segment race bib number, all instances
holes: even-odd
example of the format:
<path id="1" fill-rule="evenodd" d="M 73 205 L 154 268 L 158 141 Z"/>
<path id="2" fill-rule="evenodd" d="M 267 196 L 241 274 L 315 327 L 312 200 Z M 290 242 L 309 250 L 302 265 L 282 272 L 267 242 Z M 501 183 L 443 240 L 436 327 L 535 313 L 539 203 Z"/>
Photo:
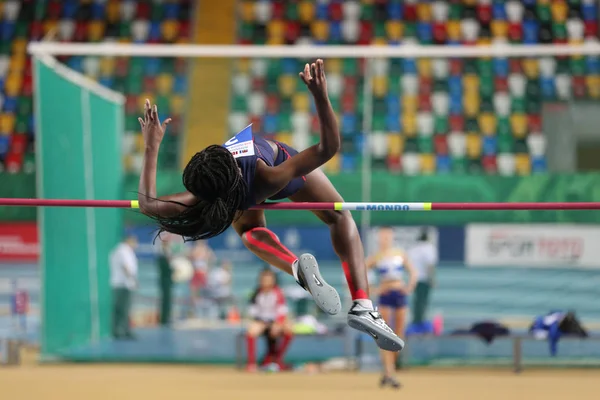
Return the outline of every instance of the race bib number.
<path id="1" fill-rule="evenodd" d="M 252 131 L 252 124 L 250 124 L 239 133 L 225 143 L 224 147 L 236 158 L 251 156 L 255 155 L 254 149 L 254 145 Z"/>

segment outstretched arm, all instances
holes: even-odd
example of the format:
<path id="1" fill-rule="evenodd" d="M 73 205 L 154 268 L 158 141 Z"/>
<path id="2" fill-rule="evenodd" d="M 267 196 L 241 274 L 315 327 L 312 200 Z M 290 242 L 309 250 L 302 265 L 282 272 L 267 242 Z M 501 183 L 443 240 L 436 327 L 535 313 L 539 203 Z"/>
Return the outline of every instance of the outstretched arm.
<path id="1" fill-rule="evenodd" d="M 305 65 L 304 71 L 298 74 L 313 95 L 320 123 L 320 142 L 308 148 L 276 167 L 270 168 L 268 172 L 261 175 L 272 189 L 281 189 L 294 178 L 306 175 L 326 163 L 339 151 L 341 142 L 335 113 L 328 98 L 323 60 L 319 59 L 314 63 Z"/>
<path id="2" fill-rule="evenodd" d="M 138 118 L 142 129 L 145 145 L 142 169 L 139 182 L 138 193 L 138 198 L 140 210 L 146 215 L 157 217 L 168 217 L 179 213 L 184 210 L 186 205 L 194 204 L 195 198 L 190 192 L 184 192 L 157 198 L 156 189 L 156 176 L 159 148 L 167 126 L 171 121 L 170 117 L 161 124 L 158 117 L 157 106 L 151 107 L 149 100 L 146 100 L 144 118 Z"/>

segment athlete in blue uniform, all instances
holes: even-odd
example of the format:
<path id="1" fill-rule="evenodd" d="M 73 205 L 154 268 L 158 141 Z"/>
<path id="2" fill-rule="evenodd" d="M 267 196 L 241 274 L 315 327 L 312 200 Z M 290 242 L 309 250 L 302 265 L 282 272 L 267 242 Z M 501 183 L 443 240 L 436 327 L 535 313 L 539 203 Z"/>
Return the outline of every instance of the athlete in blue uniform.
<path id="1" fill-rule="evenodd" d="M 310 292 L 318 306 L 329 314 L 337 314 L 342 307 L 337 291 L 325 282 L 312 255 L 306 254 L 297 257 L 281 243 L 275 234 L 266 228 L 266 222 L 263 210 L 248 209 L 269 199 L 274 200 L 285 198 L 299 202 L 343 202 L 342 198 L 328 179 L 318 168 L 332 158 L 340 149 L 340 137 L 335 116 L 328 97 L 323 60 L 318 60 L 304 68 L 299 75 L 313 95 L 321 127 L 320 142 L 298 153 L 283 143 L 253 137 L 250 126 L 223 145 L 212 145 L 195 154 L 184 169 L 183 176 L 184 192 L 158 197 L 156 191 L 156 177 L 158 150 L 169 119 L 160 124 L 157 108 L 147 101 L 144 119 L 139 118 L 145 142 L 144 159 L 138 194 L 140 210 L 157 221 L 161 230 L 180 235 L 190 240 L 205 239 L 216 236 L 232 226 L 241 237 L 245 245 L 260 258 L 294 276 L 300 285 Z M 380 348 L 392 351 L 400 351 L 405 344 L 387 325 L 369 299 L 363 247 L 356 225 L 348 211 L 314 211 L 330 229 L 333 246 L 341 260 L 354 302 L 348 314 L 348 325 L 372 335 Z"/>
<path id="2" fill-rule="evenodd" d="M 417 281 L 416 271 L 406 256 L 405 252 L 394 245 L 394 231 L 388 227 L 384 227 L 379 230 L 378 244 L 379 248 L 376 254 L 368 258 L 366 263 L 368 268 L 374 268 L 378 276 L 379 307 L 382 317 L 387 321 L 395 320 L 395 333 L 403 337 L 405 330 L 407 296 L 413 291 Z M 397 354 L 386 351 L 381 351 L 381 355 L 384 372 L 380 382 L 381 387 L 388 385 L 394 388 L 399 388 L 400 384 L 394 376 Z M 404 274 L 408 274 L 408 284 L 404 280 Z"/>

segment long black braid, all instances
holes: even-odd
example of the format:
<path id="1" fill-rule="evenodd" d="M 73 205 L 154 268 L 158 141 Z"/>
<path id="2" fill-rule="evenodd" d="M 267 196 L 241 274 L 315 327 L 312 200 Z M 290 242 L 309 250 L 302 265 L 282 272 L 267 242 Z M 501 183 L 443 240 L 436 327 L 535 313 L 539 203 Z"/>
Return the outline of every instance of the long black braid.
<path id="1" fill-rule="evenodd" d="M 235 219 L 247 196 L 247 185 L 242 176 L 235 159 L 229 151 L 220 145 L 211 145 L 193 156 L 186 166 L 183 173 L 183 186 L 199 200 L 196 204 L 189 206 L 178 215 L 170 217 L 154 216 L 160 226 L 160 232 L 164 231 L 183 236 L 185 240 L 191 241 L 210 238 L 219 235 L 227 229 Z"/>

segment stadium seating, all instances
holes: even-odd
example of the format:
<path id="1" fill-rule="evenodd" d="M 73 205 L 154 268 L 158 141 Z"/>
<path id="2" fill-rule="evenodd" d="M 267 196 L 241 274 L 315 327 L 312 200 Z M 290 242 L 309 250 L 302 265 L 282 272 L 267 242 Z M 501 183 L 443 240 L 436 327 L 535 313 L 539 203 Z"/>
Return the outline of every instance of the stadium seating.
<path id="1" fill-rule="evenodd" d="M 25 51 L 28 40 L 38 40 L 55 29 L 58 40 L 81 42 L 114 41 L 140 43 L 176 43 L 187 42 L 191 31 L 190 24 L 192 2 L 188 0 L 151 1 L 99 0 L 27 0 L 21 1 L 8 0 L 0 2 L 0 170 L 34 172 L 33 149 L 34 132 L 31 61 Z M 143 99 L 151 92 L 162 113 L 171 115 L 174 120 L 165 141 L 160 160 L 165 167 L 177 165 L 178 134 L 181 128 L 181 117 L 184 111 L 184 97 L 186 88 L 187 70 L 185 59 L 90 57 L 62 57 L 68 65 L 107 86 L 125 94 L 127 99 L 126 115 L 125 164 L 128 168 L 140 167 L 142 142 L 137 119 Z"/>
<path id="2" fill-rule="evenodd" d="M 521 175 L 546 171 L 545 137 L 542 131 L 541 109 L 543 102 L 576 99 L 600 99 L 600 57 L 573 57 L 449 59 L 380 59 L 373 62 L 373 118 L 369 146 L 374 168 L 411 174 L 458 172 Z M 532 44 L 575 43 L 598 39 L 598 4 L 593 0 L 536 0 L 510 1 L 490 0 L 468 1 L 382 0 L 276 1 L 239 1 L 238 40 L 240 44 L 258 44 L 275 45 L 299 43 L 371 45 L 417 42 L 423 44 L 483 44 L 501 42 Z M 289 141 L 295 146 L 302 148 L 318 140 L 317 122 L 310 97 L 296 76 L 304 60 L 286 59 L 239 61 L 233 81 L 233 94 L 230 129 L 233 134 L 250 121 L 268 137 Z M 338 113 L 343 142 L 341 155 L 326 166 L 330 173 L 359 170 L 363 150 L 362 125 L 364 60 L 358 59 L 327 59 L 329 93 L 334 108 Z"/>

